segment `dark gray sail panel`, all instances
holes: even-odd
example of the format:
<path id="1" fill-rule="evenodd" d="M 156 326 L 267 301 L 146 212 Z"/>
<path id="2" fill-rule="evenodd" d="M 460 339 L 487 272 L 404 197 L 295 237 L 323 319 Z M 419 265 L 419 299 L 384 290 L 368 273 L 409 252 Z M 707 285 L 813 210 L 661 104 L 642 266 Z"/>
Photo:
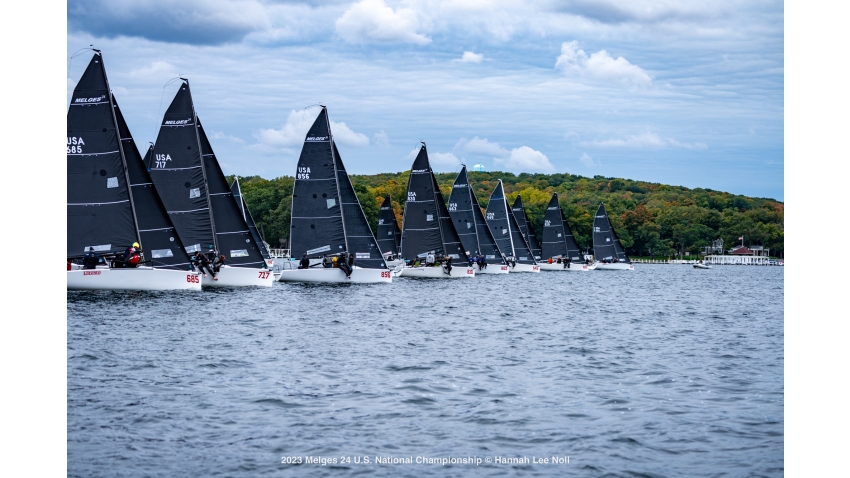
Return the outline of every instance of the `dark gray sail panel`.
<path id="1" fill-rule="evenodd" d="M 405 260 L 412 261 L 419 257 L 424 257 L 428 252 L 443 253 L 443 244 L 437 208 L 433 176 L 428 160 L 424 143 L 413 164 L 408 184 L 406 202 L 403 217 L 401 249 L 402 256 Z"/>
<path id="2" fill-rule="evenodd" d="M 119 137 L 111 102 L 111 96 L 101 55 L 96 52 L 74 90 L 67 116 L 67 258 L 81 258 L 92 246 L 99 252 L 119 252 L 138 240 L 137 231 L 119 143 Z"/>
<path id="3" fill-rule="evenodd" d="M 156 141 L 153 153 L 147 163 L 151 178 L 185 246 L 190 252 L 196 250 L 206 251 L 215 248 L 211 215 L 207 194 L 207 188 L 202 167 L 199 141 L 195 123 L 196 119 L 188 82 L 184 81 L 165 113 Z"/>
<path id="4" fill-rule="evenodd" d="M 364 268 L 375 269 L 386 269 L 385 260 L 369 225 L 342 161 L 336 146 L 332 143 L 337 172 L 337 178 L 340 194 L 340 200 L 343 216 L 348 252 L 355 255 L 354 265 Z"/>
<path id="5" fill-rule="evenodd" d="M 230 188 L 216 158 L 203 127 L 198 118 L 198 132 L 204 164 L 207 184 L 209 191 L 209 202 L 212 208 L 218 249 L 218 254 L 225 255 L 228 266 L 245 267 L 263 267 L 265 262 L 258 245 L 250 231 L 238 204 L 234 199 Z"/>
<path id="6" fill-rule="evenodd" d="M 514 256 L 514 246 L 512 240 L 508 215 L 502 182 L 500 180 L 495 189 L 491 194 L 486 211 L 486 221 L 489 229 L 500 251 L 506 256 Z"/>
<path id="7" fill-rule="evenodd" d="M 481 253 L 481 248 L 479 244 L 478 233 L 473 209 L 473 205 L 466 167 L 463 166 L 455 181 L 449 198 L 448 211 L 464 249 L 469 255 L 477 255 Z"/>
<path id="8" fill-rule="evenodd" d="M 564 229 L 564 224 L 562 211 L 559 204 L 557 194 L 553 194 L 545 212 L 544 219 L 541 252 L 543 260 L 560 257 L 566 260 L 568 252 L 566 244 L 566 235 Z"/>
<path id="9" fill-rule="evenodd" d="M 346 242 L 331 143 L 330 130 L 326 109 L 324 107 L 308 132 L 298 162 L 293 192 L 290 238 L 291 256 L 298 259 L 305 253 L 311 258 L 317 258 L 329 254 L 335 254 L 346 250 Z"/>
<path id="10" fill-rule="evenodd" d="M 265 245 L 254 220 L 248 208 L 247 203 L 242 194 L 240 185 L 238 179 L 236 179 L 231 186 L 231 191 L 236 202 L 246 222 L 255 242 L 259 248 L 260 252 L 264 259 L 272 259 L 269 252 Z"/>
<path id="11" fill-rule="evenodd" d="M 527 264 L 536 264 L 536 262 L 529 246 L 519 227 L 518 222 L 512 211 L 508 208 L 508 218 L 510 225 L 515 256 L 518 263 Z"/>
<path id="12" fill-rule="evenodd" d="M 493 263 L 505 264 L 503 256 L 484 217 L 479 203 L 470 186 L 470 195 L 473 207 L 472 211 L 476 222 L 476 226 L 478 234 L 478 242 L 481 250 L 480 254 L 484 256 L 486 260 L 494 261 Z"/>
<path id="13" fill-rule="evenodd" d="M 620 262 L 630 262 L 623 249 L 611 225 L 606 211 L 603 204 L 601 203 L 594 218 L 593 227 L 593 246 L 595 259 L 599 261 L 609 261 L 616 260 Z"/>
<path id="14" fill-rule="evenodd" d="M 392 205 L 391 199 L 388 194 L 384 200 L 380 209 L 379 213 L 377 229 L 377 242 L 380 249 L 384 255 L 390 253 L 394 256 L 398 255 L 400 251 L 400 239 L 401 233 L 398 227 Z"/>
<path id="15" fill-rule="evenodd" d="M 585 262 L 583 254 L 565 218 L 563 224 L 563 230 L 564 228 L 566 238 L 567 254 L 572 262 Z"/>
<path id="16" fill-rule="evenodd" d="M 535 258 L 539 259 L 541 256 L 541 247 L 532 228 L 522 202 L 521 196 L 518 195 L 512 207 L 512 211 L 516 219 L 521 232 L 526 242 L 533 254 Z"/>
<path id="17" fill-rule="evenodd" d="M 140 155 L 116 101 L 114 101 L 116 116 L 127 164 L 127 169 L 134 201 L 136 216 L 139 227 L 140 243 L 144 250 L 143 254 L 147 264 L 155 268 L 183 270 L 189 269 L 189 257 L 175 228 L 170 219 L 145 166 L 145 162 Z M 148 154 L 152 154 L 153 148 L 148 148 Z"/>
<path id="18" fill-rule="evenodd" d="M 435 196 L 438 214 L 440 218 L 441 234 L 443 245 L 443 253 L 457 260 L 462 264 L 469 264 L 469 257 L 464 248 L 461 242 L 451 217 L 448 212 L 446 204 L 438 185 L 435 176 L 431 173 L 435 191 Z"/>

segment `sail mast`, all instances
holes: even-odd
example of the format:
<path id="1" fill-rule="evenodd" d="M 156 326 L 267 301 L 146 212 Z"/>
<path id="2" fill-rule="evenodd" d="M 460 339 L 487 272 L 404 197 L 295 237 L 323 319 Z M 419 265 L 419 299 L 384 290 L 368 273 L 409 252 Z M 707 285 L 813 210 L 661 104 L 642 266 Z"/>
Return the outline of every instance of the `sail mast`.
<path id="1" fill-rule="evenodd" d="M 506 193 L 503 186 L 503 182 L 500 178 L 499 183 L 502 188 L 503 203 L 506 212 L 506 217 L 508 228 L 508 233 L 511 244 L 511 255 L 516 261 L 516 257 L 515 247 L 513 241 L 510 218 L 508 215 L 512 215 L 512 210 L 508 207 L 506 197 Z"/>
<path id="2" fill-rule="evenodd" d="M 192 105 L 193 123 L 200 161 L 201 170 L 204 182 L 204 187 L 211 224 L 213 245 L 217 255 L 220 251 L 219 250 L 212 204 L 210 199 L 208 183 L 204 158 L 204 153 L 201 144 L 200 136 L 198 130 L 198 117 L 194 106 L 194 102 L 192 99 Z M 189 85 L 188 79 L 181 78 L 188 87 Z"/>
<path id="3" fill-rule="evenodd" d="M 118 139 L 118 146 L 123 168 L 124 175 L 127 186 L 130 204 L 134 222 L 135 234 L 141 250 L 144 250 L 141 239 L 132 191 L 124 149 L 116 115 L 114 101 L 108 78 L 105 73 L 105 66 L 102 66 L 104 73 L 104 80 L 106 85 L 112 119 Z M 97 55 L 101 57 L 101 63 L 103 60 L 100 50 L 94 49 Z"/>
<path id="4" fill-rule="evenodd" d="M 441 195 L 441 193 L 434 174 L 432 169 L 430 165 L 430 159 L 428 162 L 428 168 L 432 182 L 434 190 L 434 199 L 437 218 L 437 225 L 439 229 L 442 248 L 442 253 L 445 255 L 447 251 L 443 233 L 442 222 L 441 212 L 437 200 L 437 194 Z M 427 157 L 427 148 L 425 142 L 421 142 L 426 151 L 426 159 Z"/>

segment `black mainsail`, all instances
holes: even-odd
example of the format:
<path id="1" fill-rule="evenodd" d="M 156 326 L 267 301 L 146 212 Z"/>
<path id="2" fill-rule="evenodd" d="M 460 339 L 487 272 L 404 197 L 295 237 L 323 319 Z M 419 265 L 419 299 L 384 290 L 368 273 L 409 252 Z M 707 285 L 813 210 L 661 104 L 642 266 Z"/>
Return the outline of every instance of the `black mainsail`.
<path id="1" fill-rule="evenodd" d="M 487 226 L 477 200 L 469 182 L 465 164 L 454 182 L 448 205 L 449 212 L 464 248 L 467 254 L 482 255 L 487 259 L 493 259 L 500 263 L 504 263 L 501 254 Z"/>
<path id="2" fill-rule="evenodd" d="M 231 192 L 248 226 L 248 228 L 255 242 L 259 248 L 261 254 L 264 259 L 271 259 L 270 254 L 261 236 L 254 220 L 249 210 L 246 202 L 242 194 L 238 178 L 236 178 L 231 186 Z"/>
<path id="3" fill-rule="evenodd" d="M 291 257 L 300 258 L 305 254 L 310 258 L 317 258 L 345 251 L 355 255 L 355 265 L 365 268 L 386 268 L 379 249 L 334 144 L 326 108 L 323 106 L 320 113 L 307 133 L 298 162 L 292 198 L 292 216 L 290 230 Z"/>
<path id="4" fill-rule="evenodd" d="M 564 228 L 565 223 L 558 199 L 557 193 L 554 193 L 549 203 L 545 212 L 542 239 L 542 258 L 546 260 L 553 258 L 561 257 L 565 259 L 568 257 L 568 251 Z"/>
<path id="5" fill-rule="evenodd" d="M 266 263 L 235 201 L 196 112 L 192 99 L 188 80 L 183 79 L 180 88 L 165 113 L 153 151 L 147 165 L 150 175 L 175 226 L 188 252 L 211 250 L 226 257 L 228 266 L 245 267 L 262 267 Z"/>
<path id="6" fill-rule="evenodd" d="M 513 213 L 516 219 L 521 232 L 527 243 L 535 259 L 540 259 L 542 254 L 541 247 L 536 237 L 524 208 L 521 197 L 521 195 L 518 195 L 512 207 Z"/>
<path id="7" fill-rule="evenodd" d="M 502 182 L 501 179 L 491 195 L 486 211 L 486 218 L 487 224 L 501 252 L 508 256 L 514 257 L 518 263 L 527 264 L 536 264 L 529 247 L 521 232 L 517 221 L 507 203 Z"/>
<path id="8" fill-rule="evenodd" d="M 459 238 L 429 163 L 426 147 L 423 143 L 412 167 L 407 190 L 408 195 L 403 216 L 401 254 L 404 259 L 411 262 L 418 257 L 425 257 L 428 252 L 447 255 L 459 260 L 463 264 L 468 264 L 468 257 Z"/>
<path id="9" fill-rule="evenodd" d="M 96 51 L 73 92 L 67 118 L 67 258 L 79 258 L 86 254 L 91 246 L 100 253 L 122 251 L 134 242 L 139 242 L 143 246 L 134 209 L 134 199 L 130 189 L 124 145 L 120 138 L 115 105 L 109 86 L 100 52 Z"/>
<path id="10" fill-rule="evenodd" d="M 565 218 L 563 221 L 563 227 L 565 234 L 567 249 L 567 255 L 571 262 L 584 262 L 583 254 Z"/>
<path id="11" fill-rule="evenodd" d="M 631 263 L 630 262 L 612 227 L 603 203 L 600 203 L 593 222 L 593 246 L 595 259 L 599 261 L 611 261 L 615 259 L 619 262 Z"/>
<path id="12" fill-rule="evenodd" d="M 394 256 L 400 253 L 400 246 L 401 232 L 398 226 L 392 206 L 390 195 L 387 194 L 381 207 L 379 212 L 377 230 L 377 239 L 378 245 L 383 254 L 391 254 Z"/>

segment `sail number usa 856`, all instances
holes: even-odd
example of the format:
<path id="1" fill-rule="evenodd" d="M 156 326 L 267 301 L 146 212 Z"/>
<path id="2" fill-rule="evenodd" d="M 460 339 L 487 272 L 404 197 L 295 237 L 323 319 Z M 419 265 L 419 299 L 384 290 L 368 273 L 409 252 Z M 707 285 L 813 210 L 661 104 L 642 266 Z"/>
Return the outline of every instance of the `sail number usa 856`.
<path id="1" fill-rule="evenodd" d="M 309 179 L 310 177 L 310 172 L 311 172 L 309 167 L 298 167 L 297 172 L 297 174 L 296 178 L 299 179 Z"/>

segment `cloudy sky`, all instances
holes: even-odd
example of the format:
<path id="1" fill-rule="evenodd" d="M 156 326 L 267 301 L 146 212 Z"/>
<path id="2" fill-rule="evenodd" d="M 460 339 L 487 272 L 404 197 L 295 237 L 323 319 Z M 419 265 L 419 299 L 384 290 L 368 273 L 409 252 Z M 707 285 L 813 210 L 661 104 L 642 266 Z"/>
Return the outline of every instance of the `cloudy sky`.
<path id="1" fill-rule="evenodd" d="M 489 170 L 551 172 L 612 176 L 784 199 L 784 14 L 782 1 L 574 0 L 504 1 L 377 0 L 300 2 L 284 0 L 68 1 L 68 58 L 68 98 L 92 53 L 79 50 L 92 44 L 102 50 L 110 82 L 139 146 L 155 140 L 162 115 L 178 86 L 168 81 L 181 74 L 190 80 L 197 110 L 226 173 L 267 176 L 293 175 L 303 139 L 321 104 L 328 106 L 334 136 L 349 172 L 365 174 L 409 169 L 420 140 L 426 142 L 436 171 L 459 171 L 459 164 L 482 164 Z"/>

